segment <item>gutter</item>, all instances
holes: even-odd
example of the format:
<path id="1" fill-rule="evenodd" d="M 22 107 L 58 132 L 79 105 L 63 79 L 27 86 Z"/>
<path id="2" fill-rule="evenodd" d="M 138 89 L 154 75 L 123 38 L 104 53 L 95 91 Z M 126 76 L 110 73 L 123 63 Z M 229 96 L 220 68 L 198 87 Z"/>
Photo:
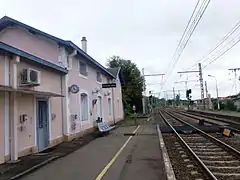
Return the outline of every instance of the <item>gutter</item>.
<path id="1" fill-rule="evenodd" d="M 69 110 L 68 103 L 69 105 L 68 90 L 68 73 L 61 77 L 61 89 L 62 95 L 65 91 L 65 100 L 64 102 L 64 98 L 61 98 L 62 115 L 62 129 L 63 135 L 67 135 L 68 133 L 69 116 Z M 75 50 L 70 54 L 67 57 L 67 67 L 66 67 L 68 71 L 72 68 L 72 58 L 77 55 L 77 50 L 73 49 Z M 66 120 L 65 118 L 64 114 L 65 115 L 66 115 Z M 65 78 L 63 81 L 63 77 Z M 66 103 L 65 105 L 64 107 L 64 103 Z M 64 111 L 66 114 L 63 113 Z"/>

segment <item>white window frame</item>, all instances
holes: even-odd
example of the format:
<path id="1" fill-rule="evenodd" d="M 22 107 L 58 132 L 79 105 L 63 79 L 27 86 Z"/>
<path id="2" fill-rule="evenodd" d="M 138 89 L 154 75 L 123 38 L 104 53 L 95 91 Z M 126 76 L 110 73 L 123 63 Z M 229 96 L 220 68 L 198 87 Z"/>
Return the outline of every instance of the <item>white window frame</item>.
<path id="1" fill-rule="evenodd" d="M 83 90 L 82 89 L 79 93 L 79 111 L 80 109 L 79 114 L 79 121 L 84 124 L 84 123 L 88 123 L 90 120 L 90 110 L 89 97 L 89 93 L 87 91 Z M 82 94 L 86 94 L 87 96 L 87 106 L 88 104 L 87 111 L 87 115 L 88 119 L 84 121 L 82 119 L 82 111 L 81 96 Z"/>
<path id="2" fill-rule="evenodd" d="M 98 97 L 101 97 L 102 101 L 101 105 L 102 105 L 101 109 L 102 107 L 102 113 L 101 111 L 102 115 L 103 121 L 105 121 L 105 116 L 103 115 L 105 115 L 104 111 L 105 111 L 103 103 L 104 103 L 103 100 L 104 102 L 104 97 L 99 91 L 97 94 L 97 99 L 98 101 Z M 97 111 L 95 119 L 97 119 L 98 115 L 98 113 Z M 97 102 L 97 103 L 98 103 L 99 102 Z M 97 106 L 97 108 L 98 108 L 98 107 Z"/>
<path id="3" fill-rule="evenodd" d="M 78 68 L 79 76 L 84 78 L 87 79 L 88 77 L 88 67 L 87 63 L 81 60 L 78 60 Z M 86 75 L 82 74 L 81 75 L 80 68 L 80 63 L 84 63 L 86 66 L 86 72 L 87 74 Z"/>

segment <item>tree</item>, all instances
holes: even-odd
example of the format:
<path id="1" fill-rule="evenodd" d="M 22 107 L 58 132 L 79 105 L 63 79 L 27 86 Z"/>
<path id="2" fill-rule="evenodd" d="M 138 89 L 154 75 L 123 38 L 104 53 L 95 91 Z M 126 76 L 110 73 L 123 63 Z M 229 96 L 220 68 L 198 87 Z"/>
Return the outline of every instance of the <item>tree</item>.
<path id="1" fill-rule="evenodd" d="M 172 99 L 168 99 L 167 101 L 167 105 L 170 106 L 172 106 L 174 101 Z"/>
<path id="2" fill-rule="evenodd" d="M 179 106 L 180 104 L 180 96 L 178 95 L 176 95 L 176 105 Z"/>
<path id="3" fill-rule="evenodd" d="M 142 110 L 142 99 L 143 85 L 144 79 L 141 75 L 140 71 L 137 67 L 137 65 L 130 60 L 125 60 L 118 56 L 113 56 L 108 59 L 107 66 L 110 68 L 121 67 L 121 72 L 123 75 L 125 83 L 122 87 L 123 101 L 124 108 L 126 113 L 130 113 L 131 111 L 132 106 L 135 105 L 136 107 L 136 111 L 139 112 Z"/>

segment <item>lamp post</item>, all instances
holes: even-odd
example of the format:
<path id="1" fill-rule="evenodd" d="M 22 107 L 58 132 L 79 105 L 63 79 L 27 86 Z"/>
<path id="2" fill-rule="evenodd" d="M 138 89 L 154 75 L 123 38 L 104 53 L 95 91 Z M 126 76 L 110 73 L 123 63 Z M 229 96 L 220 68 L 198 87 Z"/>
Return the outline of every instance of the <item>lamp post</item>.
<path id="1" fill-rule="evenodd" d="M 217 80 L 215 76 L 209 75 L 207 76 L 214 78 L 216 83 L 216 88 L 217 98 L 217 102 L 218 110 L 220 110 L 219 98 L 218 93 L 218 89 Z"/>

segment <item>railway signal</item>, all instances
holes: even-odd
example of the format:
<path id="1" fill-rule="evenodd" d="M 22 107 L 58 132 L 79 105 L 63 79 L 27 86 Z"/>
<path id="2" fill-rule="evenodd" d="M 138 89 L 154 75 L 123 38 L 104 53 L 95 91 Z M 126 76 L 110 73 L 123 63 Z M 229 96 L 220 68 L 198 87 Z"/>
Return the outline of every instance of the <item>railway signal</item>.
<path id="1" fill-rule="evenodd" d="M 191 89 L 188 89 L 186 92 L 186 98 L 189 100 L 191 100 L 191 98 L 190 94 L 192 93 Z"/>

